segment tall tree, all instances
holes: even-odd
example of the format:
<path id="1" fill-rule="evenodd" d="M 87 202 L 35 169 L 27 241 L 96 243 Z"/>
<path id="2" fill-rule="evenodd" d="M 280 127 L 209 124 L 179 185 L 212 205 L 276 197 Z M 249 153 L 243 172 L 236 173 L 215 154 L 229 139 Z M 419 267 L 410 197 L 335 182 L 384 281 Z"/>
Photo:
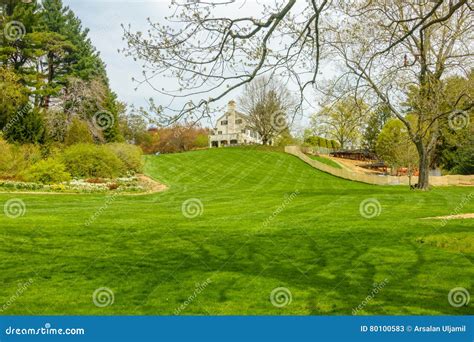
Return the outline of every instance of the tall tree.
<path id="1" fill-rule="evenodd" d="M 363 136 L 363 141 L 362 143 L 363 147 L 373 152 L 375 151 L 377 140 L 380 133 L 384 126 L 391 117 L 392 115 L 390 109 L 385 106 L 379 106 L 371 113 L 364 131 Z"/>
<path id="2" fill-rule="evenodd" d="M 472 66 L 473 52 L 471 48 L 473 41 L 472 33 L 474 22 L 474 13 L 467 3 L 462 1 L 436 2 L 423 1 L 415 2 L 406 0 L 396 1 L 383 0 L 375 2 L 367 0 L 360 3 L 361 9 L 368 5 L 372 9 L 364 18 L 364 22 L 353 16 L 354 6 L 346 8 L 343 16 L 334 23 L 332 44 L 345 63 L 346 68 L 357 77 L 357 87 L 359 91 L 375 95 L 404 125 L 419 154 L 419 177 L 418 186 L 422 189 L 429 188 L 429 175 L 430 165 L 439 140 L 442 122 L 447 120 L 451 114 L 471 108 L 474 102 L 468 88 L 458 89 L 457 94 L 448 98 L 444 80 L 449 76 L 455 74 L 466 75 L 466 67 Z M 417 119 L 415 125 L 405 118 L 407 112 L 414 114 Z M 416 19 L 431 15 L 433 19 L 420 22 Z M 341 31 L 340 24 L 341 19 L 345 26 Z M 463 100 L 470 97 L 470 101 Z"/>
<path id="3" fill-rule="evenodd" d="M 331 105 L 326 106 L 320 111 L 312 116 L 311 121 L 313 131 L 328 138 L 336 140 L 342 149 L 350 147 L 355 149 L 359 144 L 368 106 L 363 102 L 352 97 L 347 97 L 337 101 Z"/>
<path id="4" fill-rule="evenodd" d="M 22 119 L 28 119 L 23 128 L 11 126 L 11 136 L 16 137 L 20 142 L 31 141 L 39 142 L 46 137 L 54 141 L 63 142 L 73 118 L 83 120 L 98 141 L 118 141 L 122 139 L 118 127 L 119 111 L 123 109 L 118 102 L 115 94 L 110 90 L 104 64 L 88 37 L 88 30 L 83 28 L 81 22 L 69 8 L 63 5 L 62 0 L 25 1 L 15 0 L 2 0 L 0 28 L 5 34 L 1 35 L 0 56 L 0 65 L 13 69 L 18 78 L 17 82 L 25 89 L 32 102 L 34 110 L 28 112 Z M 96 121 L 100 113 L 100 120 L 113 123 L 100 128 Z M 5 115 L 1 115 L 0 122 L 5 121 Z M 46 127 L 47 134 L 45 135 L 43 122 Z M 27 133 L 23 130 L 28 126 Z M 37 133 L 32 131 L 38 129 Z"/>
<path id="5" fill-rule="evenodd" d="M 360 1 L 312 0 L 308 1 L 284 0 L 261 4 L 252 14 L 239 16 L 239 8 L 245 8 L 246 0 L 237 0 L 221 3 L 202 1 L 175 1 L 173 13 L 165 22 L 150 22 L 148 33 L 136 32 L 129 26 L 124 26 L 124 34 L 128 44 L 125 54 L 144 62 L 143 78 L 139 80 L 140 84 L 151 84 L 157 91 L 174 99 L 188 99 L 187 104 L 182 101 L 169 101 L 174 104 L 180 102 L 179 106 L 169 106 L 164 109 L 173 121 L 194 112 L 206 116 L 211 105 L 259 76 L 275 74 L 287 81 L 291 81 L 297 89 L 302 103 L 306 91 L 317 84 L 320 62 L 331 51 L 326 48 L 331 42 L 328 24 L 331 18 L 341 19 L 341 7 L 348 9 L 353 19 L 368 27 L 369 18 L 379 11 L 384 12 L 381 3 L 390 9 L 393 1 L 378 1 L 366 0 Z M 407 22 L 413 29 L 446 21 L 455 12 L 469 9 L 469 0 L 454 0 L 445 5 L 445 1 L 435 1 L 421 0 L 428 10 L 413 14 Z M 178 85 L 164 88 L 152 83 L 159 74 L 177 79 Z M 384 49 L 390 51 L 414 35 L 414 30 L 410 30 L 406 35 L 384 44 Z M 400 24 L 397 18 L 387 15 L 384 25 L 388 28 L 397 28 Z M 231 15 L 223 16 L 221 10 L 224 5 Z"/>
<path id="6" fill-rule="evenodd" d="M 288 129 L 289 121 L 288 114 L 295 110 L 295 102 L 292 95 L 285 85 L 274 78 L 261 77 L 246 86 L 242 95 L 239 100 L 240 104 L 243 109 L 249 116 L 249 126 L 260 135 L 263 144 L 266 145 L 273 141 L 279 134 Z"/>
<path id="7" fill-rule="evenodd" d="M 20 109 L 27 103 L 27 90 L 24 86 L 20 84 L 20 80 L 19 76 L 15 74 L 13 70 L 9 68 L 0 66 L 0 130 L 3 130 L 7 124 L 12 123 L 16 116 L 21 115 Z"/>
<path id="8" fill-rule="evenodd" d="M 409 178 L 409 184 L 411 187 L 411 180 L 418 162 L 418 157 L 415 145 L 412 142 L 403 123 L 399 120 L 391 118 L 383 128 L 377 139 L 376 146 L 376 153 L 392 168 L 392 173 L 396 172 L 398 168 L 405 167 Z M 414 121 L 413 118 L 407 118 L 407 120 Z"/>
<path id="9" fill-rule="evenodd" d="M 50 38 L 47 44 L 43 44 L 46 51 L 45 62 L 41 63 L 47 66 L 47 82 L 53 94 L 46 94 L 44 105 L 45 109 L 49 107 L 49 100 L 51 95 L 58 95 L 56 84 L 59 85 L 59 90 L 67 86 L 67 77 L 77 77 L 87 81 L 97 78 L 101 79 L 103 83 L 108 83 L 103 62 L 100 59 L 98 54 L 88 38 L 88 30 L 82 28 L 81 22 L 68 7 L 64 6 L 62 0 L 44 0 L 42 4 L 41 19 L 38 28 L 43 32 L 49 33 Z"/>

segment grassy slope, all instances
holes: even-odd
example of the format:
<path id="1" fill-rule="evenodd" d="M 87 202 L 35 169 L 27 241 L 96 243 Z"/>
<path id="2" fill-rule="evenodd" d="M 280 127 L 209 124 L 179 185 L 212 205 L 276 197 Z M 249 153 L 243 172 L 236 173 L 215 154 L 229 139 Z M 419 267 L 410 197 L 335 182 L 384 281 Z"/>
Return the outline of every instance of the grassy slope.
<path id="1" fill-rule="evenodd" d="M 310 158 L 314 160 L 318 161 L 329 166 L 333 167 L 337 169 L 342 169 L 342 166 L 338 163 L 328 158 L 320 156 L 313 155 L 309 155 Z"/>
<path id="2" fill-rule="evenodd" d="M 211 277 L 212 281 L 181 314 L 348 314 L 370 294 L 374 283 L 388 279 L 388 284 L 366 306 L 361 314 L 472 314 L 474 306 L 454 308 L 448 304 L 447 295 L 451 288 L 462 286 L 473 291 L 474 270 L 472 266 L 474 252 L 463 254 L 431 244 L 416 242 L 422 237 L 435 235 L 435 227 L 444 234 L 472 232 L 472 221 L 453 220 L 442 229 L 439 221 L 418 220 L 422 217 L 450 214 L 472 189 L 468 188 L 439 188 L 427 193 L 413 192 L 401 187 L 379 187 L 345 181 L 320 172 L 293 157 L 282 153 L 234 149 L 221 149 L 147 158 L 147 171 L 171 187 L 167 192 L 156 195 L 117 197 L 87 229 L 83 223 L 105 204 L 105 197 L 97 195 L 22 195 L 28 211 L 24 217 L 12 220 L 0 214 L 0 257 L 2 261 L 0 306 L 14 296 L 19 284 L 33 278 L 33 284 L 2 314 L 170 314 L 194 293 L 196 285 Z M 359 203 L 366 198 L 377 198 L 382 205 L 382 213 L 378 218 L 366 219 L 359 214 Z M 92 294 L 98 287 L 110 287 L 115 293 L 115 304 L 104 308 L 93 306 Z M 294 300 L 284 308 L 273 307 L 269 299 L 270 291 L 281 286 L 289 288 Z M 182 202 L 191 198 L 199 198 L 204 206 L 203 216 L 193 219 L 184 218 L 181 211 Z M 474 204 L 471 200 L 459 212 L 474 212 Z M 0 194 L 0 205 L 17 195 Z M 270 221 L 265 221 L 285 202 L 284 209 Z M 297 189 L 300 193 L 292 201 L 285 198 Z"/>

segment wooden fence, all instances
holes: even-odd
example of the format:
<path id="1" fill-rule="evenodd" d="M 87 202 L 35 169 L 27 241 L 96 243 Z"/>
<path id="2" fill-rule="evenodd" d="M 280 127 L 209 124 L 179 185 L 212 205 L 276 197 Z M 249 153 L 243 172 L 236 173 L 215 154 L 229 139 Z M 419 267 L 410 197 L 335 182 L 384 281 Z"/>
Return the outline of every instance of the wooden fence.
<path id="1" fill-rule="evenodd" d="M 285 152 L 295 156 L 317 169 L 338 177 L 354 181 L 377 185 L 409 185 L 409 180 L 407 176 L 390 176 L 371 174 L 366 174 L 360 173 L 346 169 L 337 169 L 312 159 L 302 152 L 300 146 L 285 146 Z M 435 186 L 474 186 L 474 175 L 449 175 L 445 176 L 430 176 L 430 185 Z M 412 179 L 412 184 L 416 184 L 418 177 L 414 176 Z"/>

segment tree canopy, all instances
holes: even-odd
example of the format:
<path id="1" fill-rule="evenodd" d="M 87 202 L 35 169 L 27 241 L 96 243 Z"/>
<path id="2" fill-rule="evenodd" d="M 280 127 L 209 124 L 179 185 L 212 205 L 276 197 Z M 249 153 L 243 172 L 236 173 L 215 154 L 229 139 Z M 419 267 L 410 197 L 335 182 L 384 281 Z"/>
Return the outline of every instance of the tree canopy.
<path id="1" fill-rule="evenodd" d="M 4 33 L 0 37 L 0 84 L 3 91 L 0 95 L 0 102 L 5 102 L 0 111 L 0 127 L 8 140 L 24 143 L 44 143 L 48 141 L 63 142 L 67 132 L 75 117 L 88 125 L 92 134 L 99 140 L 114 141 L 121 139 L 118 129 L 118 119 L 120 107 L 117 103 L 116 95 L 110 89 L 104 63 L 88 37 L 88 30 L 83 28 L 81 22 L 70 9 L 59 0 L 46 0 L 40 1 L 1 0 L 0 5 L 0 30 Z M 94 133 L 98 112 L 107 112 L 109 125 Z M 27 102 L 29 111 L 20 112 Z M 96 91 L 85 94 L 84 87 Z"/>

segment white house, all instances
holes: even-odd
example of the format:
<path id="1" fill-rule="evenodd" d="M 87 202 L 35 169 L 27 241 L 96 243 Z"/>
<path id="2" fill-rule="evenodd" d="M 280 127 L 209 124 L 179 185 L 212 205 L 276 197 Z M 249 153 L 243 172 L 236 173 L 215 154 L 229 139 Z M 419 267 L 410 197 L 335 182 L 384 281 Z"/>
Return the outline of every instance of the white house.
<path id="1" fill-rule="evenodd" d="M 215 147 L 230 146 L 250 144 L 262 144 L 262 141 L 258 133 L 251 128 L 249 122 L 249 117 L 246 115 L 241 113 L 236 110 L 236 104 L 233 100 L 229 102 L 227 112 L 218 119 L 215 128 L 211 131 L 211 135 L 209 137 L 210 147 Z"/>

